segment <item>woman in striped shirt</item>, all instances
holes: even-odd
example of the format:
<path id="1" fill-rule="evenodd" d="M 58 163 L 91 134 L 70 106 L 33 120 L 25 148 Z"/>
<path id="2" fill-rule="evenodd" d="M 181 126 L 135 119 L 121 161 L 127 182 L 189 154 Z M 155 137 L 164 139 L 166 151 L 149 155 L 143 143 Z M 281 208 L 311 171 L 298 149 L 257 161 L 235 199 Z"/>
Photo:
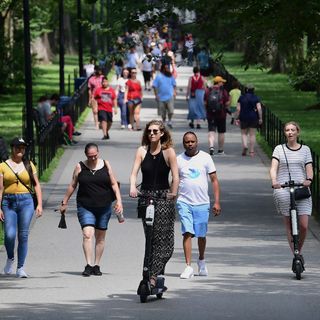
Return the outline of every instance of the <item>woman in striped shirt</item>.
<path id="1" fill-rule="evenodd" d="M 291 179 L 298 183 L 303 183 L 303 185 L 308 187 L 311 185 L 313 178 L 313 169 L 311 152 L 308 146 L 298 143 L 298 139 L 300 132 L 300 126 L 295 122 L 292 121 L 285 124 L 284 128 L 284 132 L 287 140 L 286 144 L 276 146 L 273 152 L 270 173 L 273 189 L 274 187 L 274 200 L 278 212 L 283 215 L 289 244 L 293 253 L 293 245 L 291 233 L 290 215 L 289 211 L 290 205 L 290 199 L 289 188 L 281 188 L 281 184 L 290 181 L 288 168 L 290 171 Z M 296 201 L 297 209 L 299 217 L 299 251 L 301 252 L 307 233 L 309 216 L 312 214 L 312 199 L 310 198 L 299 200 Z"/>

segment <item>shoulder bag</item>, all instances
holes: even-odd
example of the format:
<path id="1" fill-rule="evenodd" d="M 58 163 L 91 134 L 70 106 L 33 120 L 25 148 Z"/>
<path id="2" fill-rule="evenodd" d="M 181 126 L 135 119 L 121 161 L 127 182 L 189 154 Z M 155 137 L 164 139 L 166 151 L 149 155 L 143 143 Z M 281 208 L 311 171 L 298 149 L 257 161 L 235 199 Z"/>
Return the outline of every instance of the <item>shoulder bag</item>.
<path id="1" fill-rule="evenodd" d="M 24 183 L 20 178 L 18 174 L 14 172 L 14 171 L 11 167 L 7 162 L 5 162 L 8 167 L 9 167 L 16 177 L 21 184 L 28 190 L 32 197 L 34 206 L 34 209 L 36 209 L 38 205 L 38 202 L 36 194 L 34 190 L 34 189 L 31 188 Z"/>
<path id="2" fill-rule="evenodd" d="M 309 187 L 303 186 L 304 187 L 295 188 L 294 193 L 295 200 L 299 200 L 306 199 L 310 197 L 311 197 L 311 193 Z M 282 147 L 285 157 L 288 171 L 289 177 L 290 182 L 291 180 L 291 176 L 289 168 L 289 166 L 287 158 L 284 147 L 283 148 L 283 144 Z"/>

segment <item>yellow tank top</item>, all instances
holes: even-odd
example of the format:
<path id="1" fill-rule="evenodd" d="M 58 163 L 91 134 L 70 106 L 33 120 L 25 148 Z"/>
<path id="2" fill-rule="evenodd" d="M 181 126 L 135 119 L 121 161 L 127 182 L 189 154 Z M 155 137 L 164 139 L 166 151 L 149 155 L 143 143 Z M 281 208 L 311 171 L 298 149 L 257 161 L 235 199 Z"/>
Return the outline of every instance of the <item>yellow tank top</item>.
<path id="1" fill-rule="evenodd" d="M 5 194 L 16 194 L 29 193 L 28 189 L 19 181 L 13 171 L 8 166 L 8 165 L 4 162 L 0 164 L 0 174 L 3 178 L 4 195 Z M 31 183 L 29 175 L 25 167 L 23 165 L 22 168 L 17 173 L 20 179 L 30 188 L 31 188 Z M 36 169 L 33 163 L 31 162 L 30 162 L 33 174 L 36 174 Z M 10 166 L 10 161 L 6 161 Z"/>

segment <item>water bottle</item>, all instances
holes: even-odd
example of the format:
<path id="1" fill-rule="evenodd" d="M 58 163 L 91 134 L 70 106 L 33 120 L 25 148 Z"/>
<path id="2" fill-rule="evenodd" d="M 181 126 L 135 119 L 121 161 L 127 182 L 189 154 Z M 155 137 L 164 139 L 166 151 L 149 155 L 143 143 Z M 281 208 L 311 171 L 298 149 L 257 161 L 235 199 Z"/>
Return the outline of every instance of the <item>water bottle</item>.
<path id="1" fill-rule="evenodd" d="M 151 226 L 153 225 L 154 220 L 155 208 L 153 202 L 153 200 L 150 200 L 150 204 L 147 206 L 146 211 L 146 217 L 145 219 L 146 225 Z"/>
<path id="2" fill-rule="evenodd" d="M 123 223 L 125 220 L 124 216 L 122 212 L 118 213 L 116 213 L 117 218 L 119 223 Z"/>

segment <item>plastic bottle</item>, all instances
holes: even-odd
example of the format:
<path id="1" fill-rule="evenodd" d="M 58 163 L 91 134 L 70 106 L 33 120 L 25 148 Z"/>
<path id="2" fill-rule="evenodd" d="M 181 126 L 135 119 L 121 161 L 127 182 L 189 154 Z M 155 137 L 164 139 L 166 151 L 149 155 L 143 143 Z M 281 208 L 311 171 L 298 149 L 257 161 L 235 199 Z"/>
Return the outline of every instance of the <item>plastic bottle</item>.
<path id="1" fill-rule="evenodd" d="M 123 213 L 122 212 L 120 213 L 116 213 L 117 218 L 119 223 L 123 223 L 125 220 Z"/>

